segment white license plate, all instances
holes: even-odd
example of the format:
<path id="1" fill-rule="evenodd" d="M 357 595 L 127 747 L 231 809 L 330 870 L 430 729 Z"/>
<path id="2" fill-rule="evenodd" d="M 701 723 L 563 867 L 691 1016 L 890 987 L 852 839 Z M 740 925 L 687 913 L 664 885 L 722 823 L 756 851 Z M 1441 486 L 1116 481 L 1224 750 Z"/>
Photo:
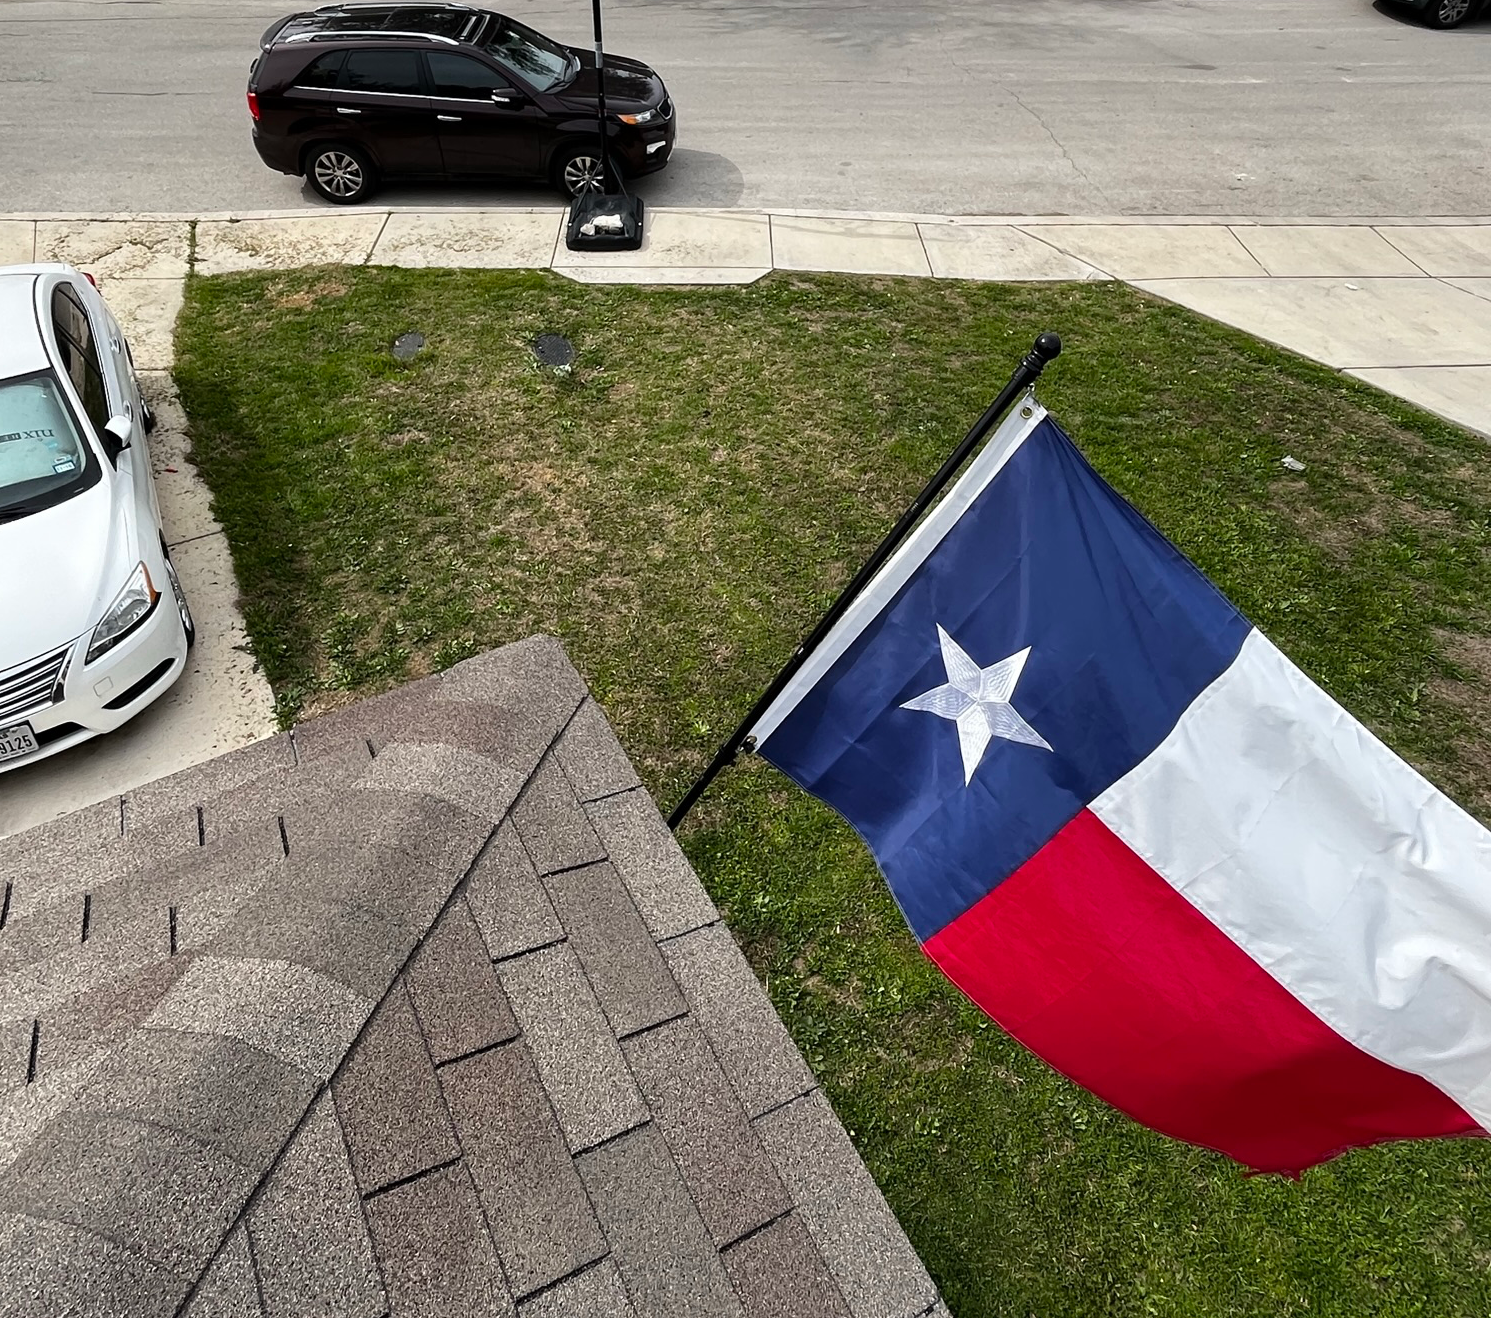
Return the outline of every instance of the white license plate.
<path id="1" fill-rule="evenodd" d="M 0 728 L 0 762 L 20 757 L 35 751 L 39 747 L 30 723 L 22 723 Z"/>

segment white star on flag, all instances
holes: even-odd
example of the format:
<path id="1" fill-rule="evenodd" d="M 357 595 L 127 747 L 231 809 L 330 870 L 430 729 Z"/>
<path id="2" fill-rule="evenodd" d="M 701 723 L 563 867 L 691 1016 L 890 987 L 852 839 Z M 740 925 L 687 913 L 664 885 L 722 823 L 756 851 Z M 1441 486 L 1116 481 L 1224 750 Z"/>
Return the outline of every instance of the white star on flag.
<path id="1" fill-rule="evenodd" d="M 1031 650 L 1031 646 L 986 668 L 980 668 L 939 624 L 937 628 L 948 682 L 901 705 L 902 709 L 929 712 L 956 723 L 965 774 L 965 786 L 970 783 L 991 740 L 996 737 L 1052 751 L 1051 747 L 1009 703 Z"/>

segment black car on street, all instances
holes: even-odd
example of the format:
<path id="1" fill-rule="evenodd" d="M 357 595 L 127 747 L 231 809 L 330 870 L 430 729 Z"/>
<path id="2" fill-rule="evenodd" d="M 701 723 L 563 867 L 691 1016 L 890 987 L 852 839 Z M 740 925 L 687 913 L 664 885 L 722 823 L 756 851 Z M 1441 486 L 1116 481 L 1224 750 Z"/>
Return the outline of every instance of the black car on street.
<path id="1" fill-rule="evenodd" d="M 458 4 L 346 3 L 291 15 L 268 28 L 249 76 L 248 99 L 254 145 L 268 167 L 305 178 L 324 199 L 341 205 L 365 201 L 384 178 L 546 180 L 570 195 L 602 187 L 604 170 L 597 125 L 598 81 L 595 53 L 563 45 L 502 14 Z M 628 178 L 662 169 L 672 152 L 676 128 L 673 104 L 658 74 L 641 62 L 605 56 L 606 147 L 613 169 Z"/>

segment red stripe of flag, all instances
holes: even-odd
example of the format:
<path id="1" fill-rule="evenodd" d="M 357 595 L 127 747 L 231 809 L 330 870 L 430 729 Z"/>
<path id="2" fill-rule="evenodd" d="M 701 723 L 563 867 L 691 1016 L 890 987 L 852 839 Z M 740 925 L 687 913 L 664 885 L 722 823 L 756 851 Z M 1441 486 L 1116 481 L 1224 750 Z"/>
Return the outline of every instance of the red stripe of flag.
<path id="1" fill-rule="evenodd" d="M 1016 873 L 925 943 L 926 950 L 952 981 L 1017 1039 L 1062 1072 L 1138 1120 L 1167 1134 L 1218 1150 L 1257 1170 L 1296 1172 L 1354 1146 L 1392 1139 L 1479 1133 L 1476 1124 L 1458 1105 L 1423 1078 L 1378 1061 L 1345 1040 L 1289 993 L 1092 814 L 1084 810 Z"/>

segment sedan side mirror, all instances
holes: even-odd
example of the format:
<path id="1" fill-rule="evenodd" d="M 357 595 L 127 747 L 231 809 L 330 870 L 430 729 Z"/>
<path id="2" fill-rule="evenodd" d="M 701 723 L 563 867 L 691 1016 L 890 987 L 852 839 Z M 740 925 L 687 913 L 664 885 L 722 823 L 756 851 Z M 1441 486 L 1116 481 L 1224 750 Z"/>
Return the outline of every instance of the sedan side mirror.
<path id="1" fill-rule="evenodd" d="M 129 418 L 122 416 L 115 416 L 106 423 L 101 438 L 111 462 L 117 464 L 119 456 L 132 442 L 134 431 L 133 423 Z"/>
<path id="2" fill-rule="evenodd" d="M 518 108 L 525 104 L 527 99 L 521 92 L 511 88 L 505 88 L 491 91 L 491 99 L 494 104 L 510 108 Z"/>

